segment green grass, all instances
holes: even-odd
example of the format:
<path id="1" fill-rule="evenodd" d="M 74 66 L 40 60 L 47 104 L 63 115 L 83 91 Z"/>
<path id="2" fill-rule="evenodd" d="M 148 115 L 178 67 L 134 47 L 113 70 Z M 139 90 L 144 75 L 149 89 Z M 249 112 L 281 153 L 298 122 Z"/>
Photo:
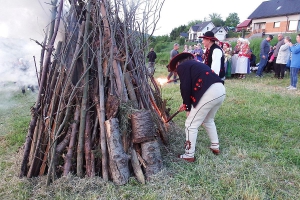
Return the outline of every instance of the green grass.
<path id="1" fill-rule="evenodd" d="M 299 199 L 300 193 L 300 136 L 299 132 L 300 108 L 299 91 L 287 91 L 285 87 L 289 85 L 289 75 L 283 81 L 272 78 L 272 74 L 267 74 L 261 79 L 255 78 L 253 73 L 242 80 L 236 79 L 226 79 L 225 84 L 227 95 L 223 104 L 219 110 L 215 119 L 218 131 L 222 153 L 218 156 L 213 155 L 208 148 L 210 144 L 208 136 L 202 127 L 199 131 L 197 141 L 195 164 L 177 160 L 176 155 L 184 151 L 185 134 L 183 130 L 185 118 L 185 113 L 181 113 L 174 118 L 175 128 L 170 129 L 169 135 L 170 145 L 161 147 L 165 169 L 149 180 L 146 185 L 140 185 L 135 178 L 131 177 L 129 183 L 124 186 L 116 186 L 111 182 L 105 182 L 99 177 L 82 179 L 72 176 L 65 177 L 57 180 L 49 187 L 45 187 L 46 177 L 27 179 L 18 179 L 18 174 L 22 155 L 16 147 L 20 147 L 24 141 L 30 118 L 30 107 L 34 102 L 34 96 L 22 96 L 16 91 L 12 93 L 9 110 L 0 106 L 1 135 L 0 156 L 1 161 L 0 170 L 2 179 L 0 183 L 0 199 L 7 199 L 146 199 L 236 199 L 253 200 L 270 199 L 274 200 Z M 178 84 L 170 83 L 162 87 L 163 98 L 168 100 L 168 105 L 171 109 L 171 114 L 175 112 L 182 102 Z M 156 66 L 156 77 L 166 77 L 168 73 L 165 66 Z M 0 101 L 3 102 L 3 93 L 0 93 Z M 14 145 L 14 148 L 7 148 Z"/>

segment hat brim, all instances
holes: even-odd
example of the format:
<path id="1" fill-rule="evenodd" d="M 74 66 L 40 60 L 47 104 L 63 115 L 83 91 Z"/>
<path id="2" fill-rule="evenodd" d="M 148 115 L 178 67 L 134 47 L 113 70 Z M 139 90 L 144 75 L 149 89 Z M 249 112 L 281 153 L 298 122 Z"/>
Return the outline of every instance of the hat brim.
<path id="1" fill-rule="evenodd" d="M 204 36 L 200 36 L 197 38 L 202 38 L 211 40 L 216 41 L 220 41 L 215 37 L 208 37 Z"/>
<path id="2" fill-rule="evenodd" d="M 177 63 L 181 60 L 185 59 L 189 57 L 194 57 L 194 55 L 190 53 L 186 52 L 182 52 L 184 53 L 181 53 L 172 58 L 170 62 L 169 63 L 169 67 L 170 71 L 174 71 L 176 68 Z"/>

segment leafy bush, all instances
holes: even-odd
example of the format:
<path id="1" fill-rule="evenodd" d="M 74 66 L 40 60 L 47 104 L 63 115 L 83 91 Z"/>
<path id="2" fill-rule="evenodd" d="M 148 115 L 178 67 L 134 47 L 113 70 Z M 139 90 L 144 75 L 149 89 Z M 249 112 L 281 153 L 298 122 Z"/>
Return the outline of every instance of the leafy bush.
<path id="1" fill-rule="evenodd" d="M 239 38 L 241 35 L 241 33 L 232 31 L 228 31 L 228 34 L 225 36 L 228 38 Z"/>
<path id="2" fill-rule="evenodd" d="M 157 53 L 157 56 L 156 63 L 166 66 L 164 65 L 167 65 L 170 59 L 170 53 L 168 52 L 159 52 L 161 53 Z"/>
<path id="3" fill-rule="evenodd" d="M 164 49 L 165 48 L 165 44 L 164 43 L 160 43 L 156 45 L 154 49 L 155 52 L 161 52 L 163 48 Z"/>
<path id="4" fill-rule="evenodd" d="M 183 46 L 185 42 L 185 38 L 181 37 L 180 39 L 179 37 L 178 44 L 182 46 L 182 44 Z"/>

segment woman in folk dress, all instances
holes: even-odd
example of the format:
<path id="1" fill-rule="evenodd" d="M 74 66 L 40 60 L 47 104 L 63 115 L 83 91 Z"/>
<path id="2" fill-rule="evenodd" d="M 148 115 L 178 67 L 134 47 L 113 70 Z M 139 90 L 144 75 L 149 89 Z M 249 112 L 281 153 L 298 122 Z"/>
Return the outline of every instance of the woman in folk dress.
<path id="1" fill-rule="evenodd" d="M 240 74 L 239 77 L 240 79 L 244 79 L 246 76 L 250 71 L 250 61 L 251 53 L 249 45 L 251 43 L 246 39 L 245 38 L 241 44 L 240 51 L 238 54 L 238 56 L 237 63 L 235 73 Z"/>

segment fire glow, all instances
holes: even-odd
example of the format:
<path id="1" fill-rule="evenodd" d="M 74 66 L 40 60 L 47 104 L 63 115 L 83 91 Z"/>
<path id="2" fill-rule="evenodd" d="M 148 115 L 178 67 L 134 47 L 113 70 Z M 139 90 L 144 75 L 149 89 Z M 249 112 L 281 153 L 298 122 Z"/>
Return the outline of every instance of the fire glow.
<path id="1" fill-rule="evenodd" d="M 168 79 L 164 78 L 157 78 L 157 80 L 161 86 L 167 83 L 168 81 Z"/>

